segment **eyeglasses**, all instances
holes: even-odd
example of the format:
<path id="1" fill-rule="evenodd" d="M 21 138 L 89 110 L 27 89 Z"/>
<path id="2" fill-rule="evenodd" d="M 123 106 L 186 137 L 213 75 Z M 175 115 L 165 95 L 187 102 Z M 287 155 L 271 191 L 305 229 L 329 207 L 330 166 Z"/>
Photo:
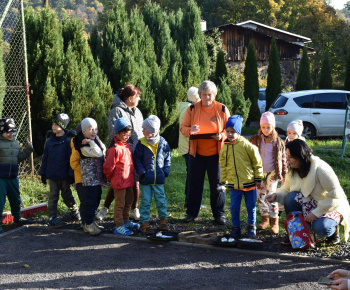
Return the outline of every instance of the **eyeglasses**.
<path id="1" fill-rule="evenodd" d="M 125 138 L 126 137 L 130 138 L 132 135 L 132 133 L 119 133 Z"/>
<path id="2" fill-rule="evenodd" d="M 5 132 L 7 136 L 16 136 L 17 132 Z"/>

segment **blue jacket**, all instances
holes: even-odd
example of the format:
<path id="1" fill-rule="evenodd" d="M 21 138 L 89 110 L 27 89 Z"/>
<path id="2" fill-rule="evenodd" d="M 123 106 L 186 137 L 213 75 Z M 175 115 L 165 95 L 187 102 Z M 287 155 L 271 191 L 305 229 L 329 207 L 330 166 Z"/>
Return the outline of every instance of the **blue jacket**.
<path id="1" fill-rule="evenodd" d="M 73 171 L 70 165 L 70 159 L 71 151 L 70 140 L 76 133 L 72 130 L 67 130 L 65 134 L 60 137 L 56 137 L 52 131 L 49 131 L 47 135 L 48 139 L 46 141 L 43 154 L 42 165 L 40 171 L 40 175 L 46 175 L 46 179 L 58 180 L 69 179 L 70 176 L 73 176 Z"/>
<path id="2" fill-rule="evenodd" d="M 160 137 L 157 148 L 156 153 L 152 152 L 152 147 L 147 143 L 145 138 L 141 138 L 138 143 L 135 150 L 134 155 L 134 166 L 136 170 L 140 177 L 139 183 L 143 185 L 165 184 L 165 179 L 169 174 L 170 167 L 171 161 L 171 154 L 169 145 L 163 137 Z"/>

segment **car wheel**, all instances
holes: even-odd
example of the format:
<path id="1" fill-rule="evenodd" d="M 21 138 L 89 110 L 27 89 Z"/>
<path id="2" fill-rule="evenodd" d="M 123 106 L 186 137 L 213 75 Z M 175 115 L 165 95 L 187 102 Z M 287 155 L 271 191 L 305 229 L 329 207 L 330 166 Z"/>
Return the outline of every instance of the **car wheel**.
<path id="1" fill-rule="evenodd" d="M 303 126 L 304 124 L 304 129 L 302 135 L 303 136 L 307 139 L 314 139 L 316 135 L 316 131 L 314 126 L 312 124 L 308 123 L 304 123 Z"/>

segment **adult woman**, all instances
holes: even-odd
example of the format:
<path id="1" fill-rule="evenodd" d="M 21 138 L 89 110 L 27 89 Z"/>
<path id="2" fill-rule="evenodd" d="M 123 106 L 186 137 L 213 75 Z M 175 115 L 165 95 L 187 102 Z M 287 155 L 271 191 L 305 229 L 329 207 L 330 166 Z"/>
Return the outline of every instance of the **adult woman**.
<path id="1" fill-rule="evenodd" d="M 199 87 L 199 93 L 201 101 L 190 106 L 186 111 L 181 124 L 180 129 L 181 133 L 190 139 L 189 158 L 189 171 L 188 175 L 189 181 L 189 193 L 187 203 L 187 216 L 183 222 L 191 222 L 195 220 L 199 213 L 202 199 L 205 174 L 207 171 L 210 187 L 210 199 L 212 212 L 216 222 L 222 226 L 225 222 L 224 213 L 225 193 L 216 189 L 219 182 L 220 169 L 219 164 L 219 153 L 222 147 L 225 136 L 225 125 L 230 115 L 228 109 L 222 104 L 216 101 L 217 89 L 214 83 L 210 81 L 204 81 Z"/>
<path id="2" fill-rule="evenodd" d="M 311 148 L 302 140 L 296 139 L 286 145 L 286 149 L 287 159 L 291 167 L 286 177 L 285 184 L 273 194 L 269 197 L 269 201 L 276 201 L 284 203 L 286 214 L 293 211 L 302 211 L 306 222 L 310 223 L 313 230 L 319 237 L 327 237 L 329 242 L 334 243 L 339 243 L 339 224 L 341 220 L 344 227 L 345 241 L 349 236 L 349 214 L 350 207 L 346 196 L 333 169 L 325 162 L 318 157 L 314 156 Z"/>
<path id="3" fill-rule="evenodd" d="M 141 92 L 140 89 L 132 85 L 126 85 L 123 89 L 119 90 L 112 100 L 111 109 L 108 116 L 109 140 L 109 144 L 113 139 L 114 134 L 113 130 L 115 121 L 118 118 L 124 117 L 132 126 L 132 136 L 128 140 L 133 153 L 139 140 L 139 139 L 143 137 L 142 129 L 143 117 L 141 111 L 137 107 L 140 100 L 140 96 Z M 133 190 L 134 192 L 134 199 L 131 207 L 132 215 L 135 220 L 139 220 L 140 216 L 138 206 L 139 195 L 140 191 L 139 187 L 138 176 L 135 171 L 135 182 Z M 106 196 L 104 206 L 100 210 L 96 217 L 101 220 L 105 217 L 114 198 L 114 192 L 111 187 Z"/>

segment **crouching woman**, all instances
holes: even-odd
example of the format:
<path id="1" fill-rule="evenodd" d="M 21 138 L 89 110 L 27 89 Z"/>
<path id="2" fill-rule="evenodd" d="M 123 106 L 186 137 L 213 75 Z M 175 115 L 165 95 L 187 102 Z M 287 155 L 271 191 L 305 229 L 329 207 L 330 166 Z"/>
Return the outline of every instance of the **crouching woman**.
<path id="1" fill-rule="evenodd" d="M 286 145 L 286 153 L 290 168 L 285 181 L 284 185 L 268 198 L 270 202 L 277 201 L 285 206 L 286 215 L 293 211 L 302 211 L 305 219 L 311 226 L 311 227 L 318 237 L 326 237 L 328 242 L 335 244 L 340 242 L 339 233 L 339 224 L 341 223 L 344 227 L 345 240 L 347 241 L 349 236 L 349 217 L 350 207 L 346 196 L 335 173 L 329 164 L 314 155 L 312 149 L 302 140 L 296 139 Z"/>

